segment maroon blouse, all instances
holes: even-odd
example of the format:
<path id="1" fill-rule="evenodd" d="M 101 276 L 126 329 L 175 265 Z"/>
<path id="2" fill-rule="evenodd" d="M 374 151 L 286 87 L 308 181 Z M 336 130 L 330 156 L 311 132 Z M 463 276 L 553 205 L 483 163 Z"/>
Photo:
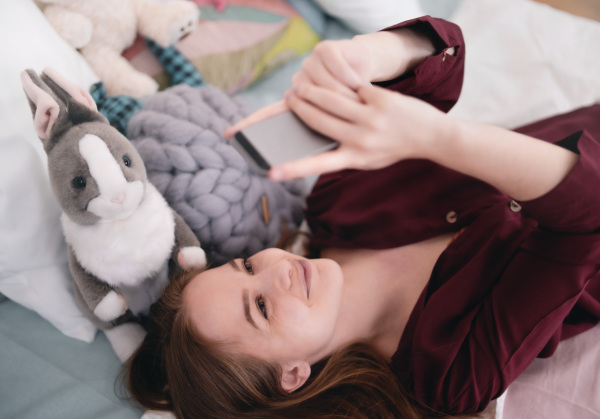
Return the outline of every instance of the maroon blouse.
<path id="1" fill-rule="evenodd" d="M 348 170 L 321 176 L 307 200 L 307 218 L 313 233 L 310 245 L 315 250 L 331 247 L 380 249 L 395 247 L 466 228 L 439 257 L 428 284 L 414 308 L 392 361 L 392 369 L 417 399 L 438 410 L 451 414 L 482 411 L 492 399 L 499 397 L 510 383 L 537 357 L 546 357 L 553 354 L 559 342 L 591 328 L 600 318 L 600 105 L 594 105 L 520 128 L 519 132 L 564 146 L 580 154 L 580 159 L 567 177 L 549 193 L 535 200 L 517 203 L 508 196 L 485 183 L 425 160 L 407 160 L 377 171 Z M 429 34 L 437 48 L 438 54 L 428 58 L 410 74 L 384 84 L 387 88 L 420 98 L 445 111 L 449 110 L 458 98 L 462 84 L 465 48 L 460 30 L 455 24 L 424 16 L 394 27 L 410 26 Z M 443 54 L 448 47 L 456 47 L 456 56 Z"/>

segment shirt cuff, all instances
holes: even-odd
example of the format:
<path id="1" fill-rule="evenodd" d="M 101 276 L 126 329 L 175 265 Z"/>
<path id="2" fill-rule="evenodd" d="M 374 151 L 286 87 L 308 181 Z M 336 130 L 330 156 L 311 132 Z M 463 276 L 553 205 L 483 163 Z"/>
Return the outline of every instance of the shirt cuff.
<path id="1" fill-rule="evenodd" d="M 464 61 L 465 51 L 464 40 L 460 28 L 453 23 L 440 19 L 425 16 L 401 23 L 384 29 L 391 30 L 402 28 L 408 28 L 418 31 L 428 37 L 432 42 L 436 51 L 432 56 L 428 57 L 412 70 L 392 80 L 374 83 L 379 86 L 424 100 L 442 111 L 447 112 L 452 108 L 458 99 L 461 91 L 464 74 Z M 453 46 L 455 50 L 453 54 L 449 54 L 445 51 Z"/>
<path id="2" fill-rule="evenodd" d="M 600 230 L 600 143 L 586 131 L 583 130 L 577 142 L 574 141 L 573 136 L 569 137 L 570 148 L 576 146 L 580 155 L 576 164 L 563 180 L 552 190 L 540 197 L 530 201 L 520 202 L 524 212 L 537 220 L 541 228 L 563 233 L 567 232 L 574 233 L 590 233 Z"/>

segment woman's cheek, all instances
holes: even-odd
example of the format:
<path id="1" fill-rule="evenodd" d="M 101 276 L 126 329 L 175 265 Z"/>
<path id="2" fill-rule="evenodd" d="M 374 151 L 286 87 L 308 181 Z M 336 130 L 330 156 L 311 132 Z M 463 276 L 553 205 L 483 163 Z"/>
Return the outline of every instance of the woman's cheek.
<path id="1" fill-rule="evenodd" d="M 294 299 L 293 301 L 288 301 L 283 303 L 279 308 L 279 313 L 274 313 L 276 317 L 278 317 L 288 323 L 288 327 L 301 327 L 309 321 L 310 317 L 310 307 L 298 300 Z"/>

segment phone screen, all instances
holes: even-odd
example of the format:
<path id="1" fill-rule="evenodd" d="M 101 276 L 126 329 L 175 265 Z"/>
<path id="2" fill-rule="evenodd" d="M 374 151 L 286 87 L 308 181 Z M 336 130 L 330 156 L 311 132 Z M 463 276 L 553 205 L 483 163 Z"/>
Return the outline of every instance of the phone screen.
<path id="1" fill-rule="evenodd" d="M 289 161 L 295 160 L 313 155 L 333 149 L 339 146 L 337 142 L 313 130 L 306 125 L 292 111 L 288 111 L 248 127 L 234 134 L 234 146 L 249 162 L 254 169 L 265 176 L 271 167 Z"/>

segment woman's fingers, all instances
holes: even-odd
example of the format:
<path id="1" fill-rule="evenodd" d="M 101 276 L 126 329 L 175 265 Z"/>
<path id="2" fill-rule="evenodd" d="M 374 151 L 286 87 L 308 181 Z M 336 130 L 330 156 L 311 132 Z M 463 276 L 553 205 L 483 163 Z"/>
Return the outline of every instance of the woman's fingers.
<path id="1" fill-rule="evenodd" d="M 342 41 L 338 43 L 328 42 L 323 42 L 315 48 L 315 53 L 320 56 L 324 66 L 331 75 L 349 88 L 354 91 L 361 85 L 365 83 L 361 78 L 345 56 L 343 50 L 347 50 L 350 43 Z"/>
<path id="2" fill-rule="evenodd" d="M 366 83 L 348 61 L 344 55 L 343 48 L 349 49 L 351 44 L 344 44 L 344 41 L 332 42 L 326 41 L 317 45 L 311 55 L 304 62 L 301 71 L 296 74 L 293 78 L 293 82 L 294 86 L 304 83 L 312 84 L 329 89 L 352 99 L 357 100 L 357 96 L 355 90 L 361 85 Z"/>
<path id="3" fill-rule="evenodd" d="M 271 179 L 281 181 L 336 171 L 356 166 L 357 162 L 356 156 L 362 148 L 355 142 L 360 141 L 360 121 L 368 117 L 368 111 L 364 105 L 335 92 L 309 84 L 310 85 L 301 85 L 289 92 L 286 96 L 286 100 L 291 110 L 311 128 L 324 135 L 339 141 L 340 145 L 337 149 L 294 161 L 285 163 L 271 169 L 269 175 Z"/>
<path id="4" fill-rule="evenodd" d="M 356 92 L 338 80 L 321 65 L 320 67 L 312 71 L 307 70 L 296 74 L 292 79 L 293 86 L 296 87 L 300 85 L 308 84 L 325 88 L 338 93 L 356 101 L 359 101 Z"/>
<path id="5" fill-rule="evenodd" d="M 290 98 L 290 106 L 293 112 L 309 127 L 325 136 L 335 140 L 346 139 L 352 132 L 352 123 L 341 119 L 317 107 L 310 103 L 299 98 Z"/>
<path id="6" fill-rule="evenodd" d="M 387 155 L 381 158 L 381 146 L 377 144 L 365 147 L 366 135 L 372 137 L 382 133 L 374 133 L 370 123 L 373 107 L 367 103 L 357 102 L 330 90 L 312 85 L 301 85 L 288 93 L 286 100 L 291 110 L 295 112 L 308 126 L 324 135 L 337 140 L 340 144 L 337 149 L 295 161 L 285 163 L 271 169 L 269 175 L 271 179 L 281 181 L 336 171 L 348 168 L 369 168 L 371 164 L 378 168 L 383 164 L 387 164 Z M 366 99 L 372 102 L 386 100 L 382 95 L 386 92 L 379 88 L 370 86 L 358 89 Z"/>
<path id="7" fill-rule="evenodd" d="M 286 102 L 290 108 L 302 119 L 314 129 L 320 131 L 319 123 L 324 113 L 337 117 L 338 119 L 352 123 L 362 120 L 365 116 L 365 106 L 362 104 L 330 90 L 312 85 L 300 85 L 286 94 Z M 323 134 L 332 136 L 331 132 L 322 132 Z"/>
<path id="8" fill-rule="evenodd" d="M 226 129 L 224 133 L 225 138 L 230 139 L 233 135 L 235 133 L 247 127 L 282 113 L 289 110 L 288 105 L 283 101 L 279 101 L 263 108 L 252 114 L 246 118 L 238 122 L 232 126 Z"/>
<path id="9" fill-rule="evenodd" d="M 346 154 L 341 150 L 337 149 L 332 151 L 328 151 L 317 155 L 308 157 L 298 160 L 282 164 L 272 168 L 269 172 L 269 177 L 275 181 L 283 181 L 331 172 L 348 168 L 348 159 Z"/>
<path id="10" fill-rule="evenodd" d="M 384 107 L 389 106 L 389 101 L 396 99 L 400 96 L 405 97 L 402 93 L 397 92 L 393 92 L 381 87 L 369 84 L 369 85 L 362 86 L 357 90 L 357 94 L 361 102 L 368 106 L 370 105 L 378 107 Z"/>

